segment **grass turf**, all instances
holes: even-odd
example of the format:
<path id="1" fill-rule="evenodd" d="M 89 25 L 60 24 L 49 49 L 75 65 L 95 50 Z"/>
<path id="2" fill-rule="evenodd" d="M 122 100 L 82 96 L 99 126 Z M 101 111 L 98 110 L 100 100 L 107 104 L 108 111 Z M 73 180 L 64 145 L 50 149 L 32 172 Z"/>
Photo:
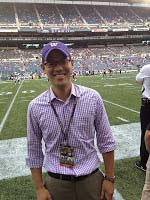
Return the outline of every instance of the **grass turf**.
<path id="1" fill-rule="evenodd" d="M 120 105 L 132 109 L 138 112 L 140 108 L 140 95 L 141 86 L 135 83 L 135 77 L 136 73 L 129 73 L 131 74 L 114 75 L 113 78 L 103 78 L 99 76 L 79 77 L 75 83 L 89 87 L 94 89 L 98 91 L 101 95 L 103 99 L 110 102 L 104 102 L 109 119 L 111 125 L 117 125 L 125 123 L 116 117 L 121 117 L 129 121 L 128 123 L 139 122 L 139 114 L 117 106 Z M 0 140 L 22 137 L 26 137 L 26 114 L 29 101 L 30 101 L 39 94 L 49 88 L 49 82 L 46 80 L 32 80 L 30 81 L 24 81 L 17 96 L 0 135 Z M 116 185 L 115 183 L 116 188 L 121 194 L 125 200 L 138 200 L 140 199 L 145 177 L 145 174 L 134 167 L 135 158 L 132 159 L 127 159 L 123 160 L 115 161 L 115 165 Z M 26 177 L 20 177 L 8 180 L 0 180 L 0 200 L 31 200 L 36 198 L 32 181 L 30 176 Z M 12 82 L 8 81 L 7 83 L 1 83 L 0 92 L 0 122 L 4 118 L 9 106 L 17 91 L 20 85 L 16 85 Z M 118 105 L 112 105 L 111 102 L 116 104 Z M 8 94 L 8 92 L 12 92 L 12 94 Z"/>

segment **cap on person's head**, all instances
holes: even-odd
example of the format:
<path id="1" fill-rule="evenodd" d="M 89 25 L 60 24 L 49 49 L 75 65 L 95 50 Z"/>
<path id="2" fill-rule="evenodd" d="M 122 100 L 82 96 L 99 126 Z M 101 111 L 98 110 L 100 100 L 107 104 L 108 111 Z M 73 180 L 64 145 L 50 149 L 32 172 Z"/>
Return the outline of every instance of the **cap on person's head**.
<path id="1" fill-rule="evenodd" d="M 44 64 L 45 60 L 46 62 L 49 55 L 52 50 L 57 49 L 63 52 L 66 56 L 67 57 L 71 57 L 68 47 L 63 43 L 59 41 L 52 41 L 48 43 L 43 47 L 42 52 L 42 61 Z"/>

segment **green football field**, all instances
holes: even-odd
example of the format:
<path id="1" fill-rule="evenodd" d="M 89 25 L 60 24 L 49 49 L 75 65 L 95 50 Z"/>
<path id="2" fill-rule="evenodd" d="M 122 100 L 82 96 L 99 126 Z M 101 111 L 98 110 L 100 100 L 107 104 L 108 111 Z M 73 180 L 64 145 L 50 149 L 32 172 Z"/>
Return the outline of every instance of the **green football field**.
<path id="1" fill-rule="evenodd" d="M 139 122 L 140 97 L 141 93 L 141 86 L 135 82 L 135 74 L 127 73 L 128 74 L 115 75 L 111 78 L 106 78 L 102 79 L 102 77 L 98 76 L 79 77 L 75 83 L 89 87 L 94 89 L 98 91 L 101 95 L 104 101 L 107 112 L 111 125 L 117 125 L 127 123 Z M 42 92 L 48 89 L 50 83 L 46 80 L 27 80 L 23 81 L 20 85 L 15 83 L 11 81 L 3 82 L 0 83 L 0 121 L 2 125 L 1 130 L 0 139 L 7 139 L 19 137 L 24 137 L 26 134 L 26 114 L 28 105 L 31 100 Z"/>
<path id="2" fill-rule="evenodd" d="M 104 102 L 109 119 L 111 125 L 130 124 L 130 123 L 139 122 L 140 99 L 141 95 L 141 86 L 136 83 L 135 79 L 136 73 L 123 73 L 121 74 L 116 74 L 111 78 L 109 77 L 103 78 L 99 76 L 92 76 L 78 77 L 75 83 L 89 87 L 94 89 L 98 91 L 101 95 Z M 24 137 L 26 136 L 26 114 L 28 105 L 31 100 L 35 97 L 49 88 L 49 82 L 45 79 L 40 80 L 26 80 L 21 82 L 21 84 L 16 84 L 12 81 L 1 81 L 0 84 L 0 140 L 4 140 L 8 139 Z M 115 173 L 117 177 L 116 184 L 116 188 L 121 194 L 125 200 L 139 200 L 144 182 L 145 174 L 139 171 L 132 167 L 134 164 L 136 157 L 131 159 L 120 160 L 115 162 Z M 13 200 L 17 199 L 21 200 L 26 200 L 35 199 L 34 190 L 30 176 L 26 177 L 21 177 L 5 180 L 0 180 L 0 200 Z M 22 191 L 24 193 L 21 195 Z"/>

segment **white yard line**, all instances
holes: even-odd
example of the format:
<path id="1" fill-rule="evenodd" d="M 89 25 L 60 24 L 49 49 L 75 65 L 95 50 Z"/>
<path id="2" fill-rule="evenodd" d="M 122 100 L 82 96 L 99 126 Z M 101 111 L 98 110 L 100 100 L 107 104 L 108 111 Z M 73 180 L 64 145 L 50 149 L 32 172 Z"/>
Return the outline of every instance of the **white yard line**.
<path id="1" fill-rule="evenodd" d="M 139 114 L 141 113 L 137 111 L 126 107 L 124 106 L 122 106 L 118 104 L 108 101 L 103 99 L 104 102 L 111 104 L 124 109 L 131 111 L 135 113 Z"/>
<path id="2" fill-rule="evenodd" d="M 110 77 L 112 78 L 108 77 L 104 77 L 103 79 L 111 80 L 112 79 L 116 80 L 119 79 L 126 79 L 135 78 L 135 76 L 131 76 L 127 77 L 125 76 L 123 77 Z"/>
<path id="3" fill-rule="evenodd" d="M 31 101 L 31 99 L 26 100 L 28 99 L 23 99 L 25 100 L 21 100 L 21 102 Z"/>
<path id="4" fill-rule="evenodd" d="M 122 83 L 118 84 L 105 84 L 104 87 L 108 87 L 121 86 L 132 86 L 134 84 L 126 83 Z"/>
<path id="5" fill-rule="evenodd" d="M 23 83 L 23 81 L 22 81 L 18 89 L 17 90 L 17 91 L 8 109 L 6 113 L 5 114 L 5 115 L 2 120 L 0 126 L 0 134 L 2 130 L 6 121 L 11 110 L 17 96 Z"/>
<path id="6" fill-rule="evenodd" d="M 0 98 L 0 102 L 2 100 L 8 100 L 8 98 Z"/>
<path id="7" fill-rule="evenodd" d="M 1 84 L 11 83 L 11 82 L 0 81 L 0 85 Z"/>
<path id="8" fill-rule="evenodd" d="M 36 96 L 24 96 L 19 98 L 22 98 L 20 99 L 29 98 L 34 98 Z"/>
<path id="9" fill-rule="evenodd" d="M 129 120 L 127 120 L 121 117 L 117 117 L 117 119 L 119 119 L 124 122 L 129 122 Z"/>
<path id="10" fill-rule="evenodd" d="M 0 104 L 3 104 L 7 102 L 5 102 L 0 102 Z"/>

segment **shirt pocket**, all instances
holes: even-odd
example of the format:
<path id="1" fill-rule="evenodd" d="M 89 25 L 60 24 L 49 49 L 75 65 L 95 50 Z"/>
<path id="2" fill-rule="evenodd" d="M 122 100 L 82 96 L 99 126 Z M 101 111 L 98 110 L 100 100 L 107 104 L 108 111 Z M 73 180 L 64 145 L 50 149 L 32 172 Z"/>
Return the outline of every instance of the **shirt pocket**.
<path id="1" fill-rule="evenodd" d="M 60 135 L 61 129 L 57 121 L 58 120 L 53 120 L 53 121 L 48 118 L 40 122 L 40 126 L 44 140 L 49 140 L 47 141 L 52 140 L 53 140 Z"/>
<path id="2" fill-rule="evenodd" d="M 78 135 L 80 139 L 84 139 L 86 140 L 94 137 L 94 129 L 95 131 L 94 124 L 94 116 L 91 114 L 89 114 L 85 113 L 87 114 L 83 114 L 81 115 L 75 116 L 74 121 L 74 126 L 75 124 L 74 128 L 76 132 L 77 130 L 77 135 Z"/>

